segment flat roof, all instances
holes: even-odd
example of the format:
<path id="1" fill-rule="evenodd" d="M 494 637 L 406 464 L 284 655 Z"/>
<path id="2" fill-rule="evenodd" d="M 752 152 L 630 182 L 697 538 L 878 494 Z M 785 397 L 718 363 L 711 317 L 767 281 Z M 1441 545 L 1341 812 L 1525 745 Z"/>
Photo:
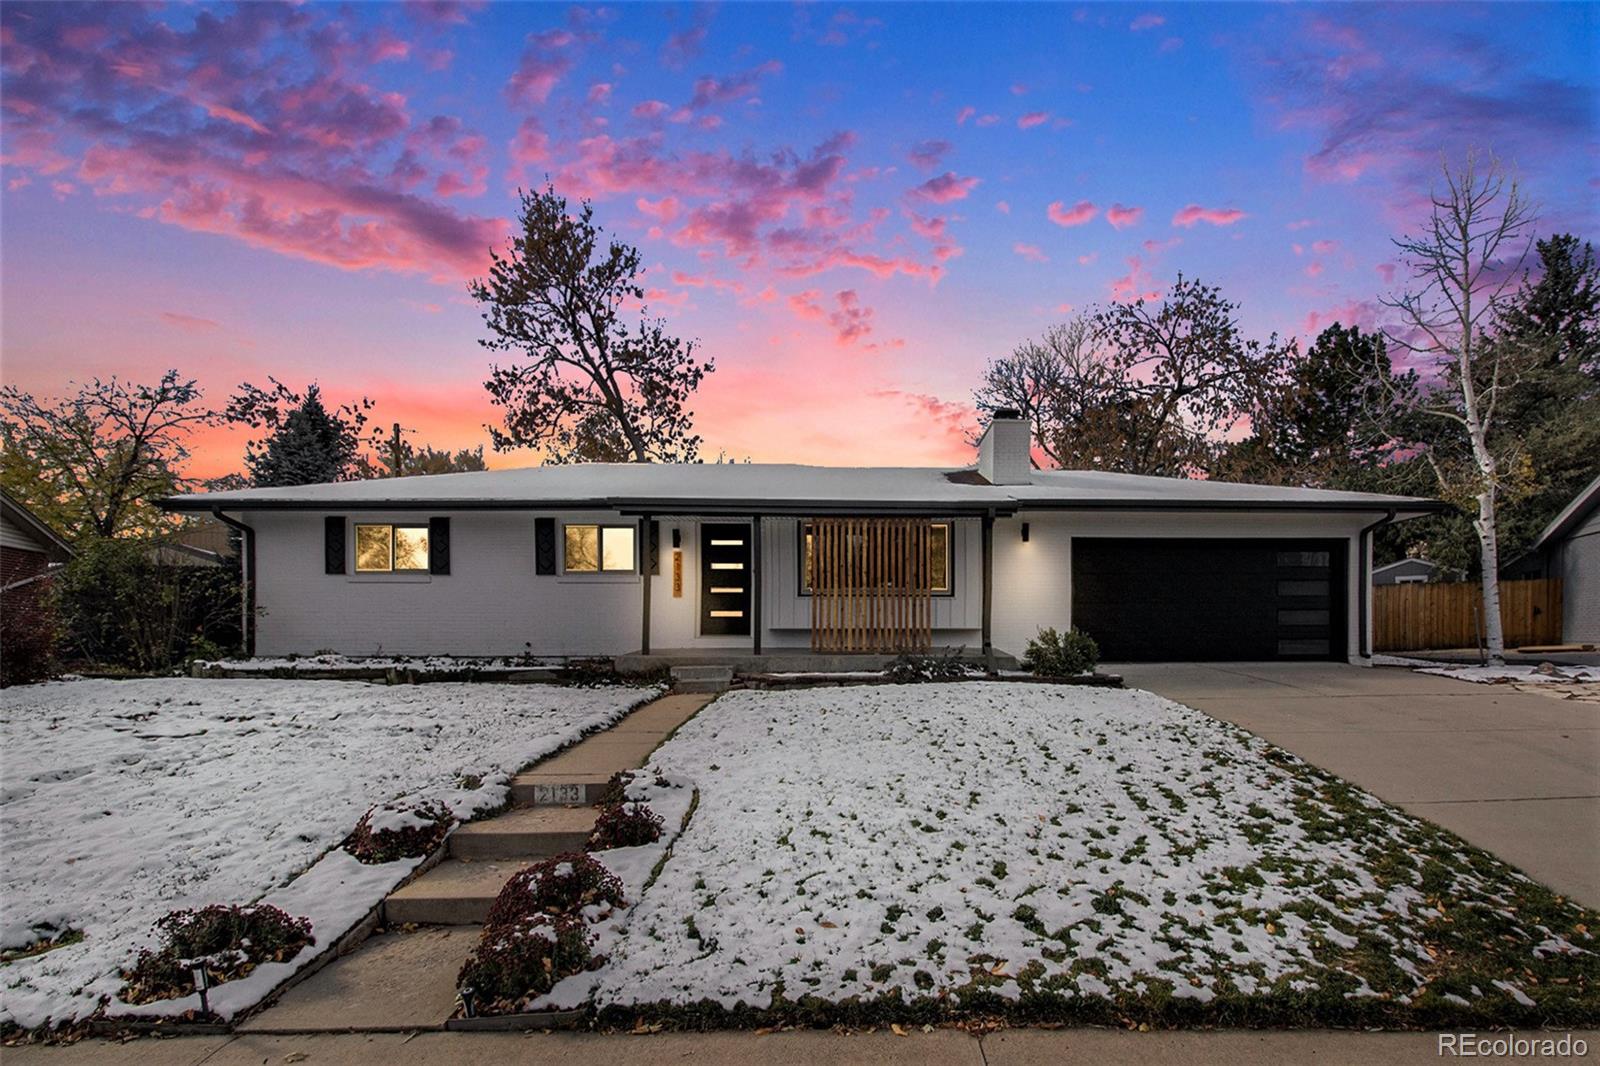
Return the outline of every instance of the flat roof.
<path id="1" fill-rule="evenodd" d="M 830 467 L 789 464 L 635 464 L 597 463 L 548 466 L 181 495 L 161 501 L 164 508 L 178 512 L 297 510 L 610 510 L 657 514 L 798 514 L 853 513 L 1007 514 L 1044 509 L 1326 511 L 1428 513 L 1447 508 L 1442 502 L 1404 496 L 1088 471 L 1033 471 L 1027 484 L 991 485 L 971 467 Z"/>

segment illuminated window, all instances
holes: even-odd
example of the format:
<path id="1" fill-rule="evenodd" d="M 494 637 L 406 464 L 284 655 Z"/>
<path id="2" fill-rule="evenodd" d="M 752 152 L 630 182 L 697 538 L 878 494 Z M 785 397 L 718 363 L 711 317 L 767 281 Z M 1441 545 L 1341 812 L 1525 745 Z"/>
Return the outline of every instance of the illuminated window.
<path id="1" fill-rule="evenodd" d="M 356 569 L 357 573 L 425 572 L 429 571 L 429 531 L 427 526 L 402 526 L 386 524 L 357 524 L 355 528 L 356 550 Z"/>
<path id="2" fill-rule="evenodd" d="M 632 572 L 636 569 L 636 532 L 634 526 L 569 525 L 565 525 L 565 571 L 569 573 Z"/>
<path id="3" fill-rule="evenodd" d="M 895 581 L 889 574 L 880 575 L 875 572 L 886 565 L 878 552 L 869 549 L 867 536 L 857 535 L 851 539 L 849 564 L 855 586 L 865 588 L 873 587 L 892 588 Z M 930 561 L 931 591 L 935 594 L 951 594 L 951 576 L 950 525 L 946 523 L 931 523 L 928 540 Z M 800 576 L 801 594 L 808 595 L 812 592 L 810 576 L 813 568 L 814 538 L 809 523 L 802 523 L 803 545 Z"/>

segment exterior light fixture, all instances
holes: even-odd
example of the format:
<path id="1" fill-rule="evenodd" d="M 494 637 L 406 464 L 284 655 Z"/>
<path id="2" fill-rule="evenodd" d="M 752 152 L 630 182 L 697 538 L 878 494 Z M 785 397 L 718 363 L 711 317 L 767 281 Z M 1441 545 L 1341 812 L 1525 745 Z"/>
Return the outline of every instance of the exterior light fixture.
<path id="1" fill-rule="evenodd" d="M 1021 540 L 1025 543 L 1029 542 L 1030 538 L 1030 524 L 1024 521 L 1021 525 Z"/>

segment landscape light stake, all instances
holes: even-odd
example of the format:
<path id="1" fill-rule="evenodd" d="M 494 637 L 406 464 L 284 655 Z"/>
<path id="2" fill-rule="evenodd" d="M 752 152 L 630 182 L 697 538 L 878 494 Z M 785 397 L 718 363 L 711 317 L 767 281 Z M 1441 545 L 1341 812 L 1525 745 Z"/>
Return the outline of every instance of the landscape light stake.
<path id="1" fill-rule="evenodd" d="M 209 976 L 204 966 L 199 966 L 191 970 L 194 987 L 200 996 L 202 1013 L 210 1015 L 208 1000 Z"/>

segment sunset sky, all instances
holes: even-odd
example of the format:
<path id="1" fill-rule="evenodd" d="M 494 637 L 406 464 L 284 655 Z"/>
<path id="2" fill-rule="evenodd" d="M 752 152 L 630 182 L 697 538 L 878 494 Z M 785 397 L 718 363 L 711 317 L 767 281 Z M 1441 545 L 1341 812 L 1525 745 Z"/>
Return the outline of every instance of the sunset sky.
<path id="1" fill-rule="evenodd" d="M 1478 145 L 1513 163 L 1542 209 L 1541 229 L 1595 237 L 1598 212 L 1597 5 L 767 5 L 574 7 L 503 4 L 149 6 L 6 3 L 0 10 L 3 124 L 0 376 L 43 396 L 95 375 L 153 379 L 170 366 L 199 379 L 218 406 L 240 381 L 319 382 L 333 400 L 372 396 L 382 423 L 397 420 L 433 446 L 477 446 L 497 416 L 482 386 L 490 358 L 466 284 L 508 234 L 518 188 L 551 179 L 564 195 L 593 197 L 599 222 L 645 254 L 651 307 L 718 364 L 693 405 L 710 456 L 842 464 L 966 462 L 972 391 L 984 362 L 1078 309 L 1159 292 L 1181 272 L 1224 287 L 1251 333 L 1308 336 L 1331 321 L 1377 322 L 1379 296 L 1400 284 L 1388 239 L 1417 221 L 1440 156 Z M 210 436 L 190 471 L 206 477 L 240 468 L 240 438 Z M 525 452 L 490 456 L 497 467 L 538 461 Z"/>

